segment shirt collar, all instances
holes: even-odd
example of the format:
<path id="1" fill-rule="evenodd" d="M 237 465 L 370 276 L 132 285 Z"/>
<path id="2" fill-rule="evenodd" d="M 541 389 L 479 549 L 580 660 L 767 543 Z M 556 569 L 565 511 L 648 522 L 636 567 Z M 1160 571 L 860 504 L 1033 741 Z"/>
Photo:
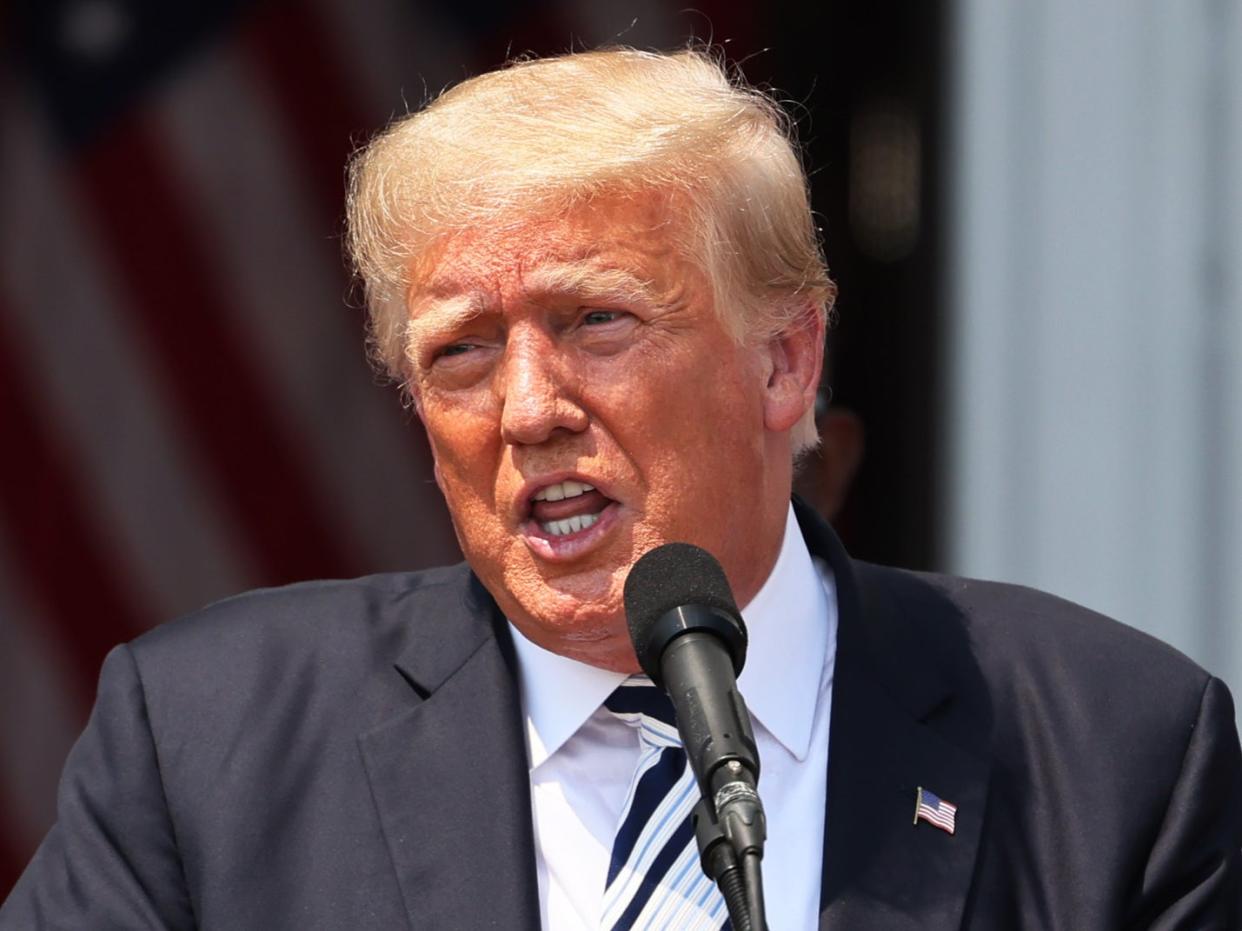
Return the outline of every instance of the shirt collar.
<path id="1" fill-rule="evenodd" d="M 803 760 L 808 753 L 816 704 L 805 697 L 819 694 L 826 649 L 836 618 L 831 575 L 825 566 L 822 578 L 811 558 L 791 507 L 788 513 L 782 547 L 768 579 L 742 612 L 749 634 L 748 655 L 738 684 L 753 715 L 796 759 Z M 531 770 L 535 769 L 553 754 L 583 725 L 627 675 L 598 668 L 548 651 L 530 641 L 510 623 L 517 658 Z"/>
<path id="2" fill-rule="evenodd" d="M 809 752 L 817 703 L 830 645 L 835 645 L 836 607 L 833 575 L 827 566 L 813 563 L 792 508 L 788 511 L 784 538 L 777 561 L 763 586 L 742 611 L 749 637 L 747 657 L 738 685 L 753 716 L 800 762 Z"/>
<path id="3" fill-rule="evenodd" d="M 627 674 L 605 670 L 551 652 L 531 642 L 510 622 L 519 673 L 520 685 L 526 728 L 530 768 L 534 770 L 561 747 L 603 703 L 616 687 L 627 678 Z"/>

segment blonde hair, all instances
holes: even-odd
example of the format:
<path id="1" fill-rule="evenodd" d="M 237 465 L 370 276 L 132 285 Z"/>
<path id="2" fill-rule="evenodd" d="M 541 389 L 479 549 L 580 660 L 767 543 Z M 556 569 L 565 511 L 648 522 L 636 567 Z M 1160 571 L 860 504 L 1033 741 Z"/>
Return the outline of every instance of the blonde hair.
<path id="1" fill-rule="evenodd" d="M 713 57 L 696 49 L 663 54 L 620 48 L 514 62 L 451 88 L 419 112 L 398 119 L 355 155 L 349 169 L 346 241 L 367 298 L 374 355 L 395 379 L 407 380 L 406 325 L 412 261 L 442 238 L 475 226 L 527 216 L 552 216 L 597 197 L 663 192 L 687 207 L 685 252 L 704 268 L 723 322 L 736 340 L 764 340 L 805 322 L 808 312 L 825 318 L 835 297 L 811 214 L 806 178 L 793 145 L 788 115 L 769 96 L 728 75 Z M 795 452 L 812 447 L 817 441 L 813 409 L 792 433 Z"/>

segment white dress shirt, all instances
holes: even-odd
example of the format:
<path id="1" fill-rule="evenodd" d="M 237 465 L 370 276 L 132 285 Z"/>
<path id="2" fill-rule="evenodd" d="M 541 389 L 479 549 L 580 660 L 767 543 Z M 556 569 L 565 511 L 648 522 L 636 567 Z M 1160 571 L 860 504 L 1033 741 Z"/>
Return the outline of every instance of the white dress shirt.
<path id="1" fill-rule="evenodd" d="M 837 624 L 835 586 L 830 569 L 810 556 L 790 508 L 778 561 L 763 586 L 742 612 L 749 634 L 748 656 L 738 683 L 751 713 L 761 766 L 760 791 L 769 823 L 763 869 L 768 924 L 776 931 L 816 928 L 818 922 L 826 796 L 828 738 Z M 593 667 L 541 649 L 513 628 L 529 753 L 538 878 L 543 928 L 552 931 L 596 930 L 614 834 L 639 753 L 637 731 L 601 707 L 604 700 L 626 676 Z"/>

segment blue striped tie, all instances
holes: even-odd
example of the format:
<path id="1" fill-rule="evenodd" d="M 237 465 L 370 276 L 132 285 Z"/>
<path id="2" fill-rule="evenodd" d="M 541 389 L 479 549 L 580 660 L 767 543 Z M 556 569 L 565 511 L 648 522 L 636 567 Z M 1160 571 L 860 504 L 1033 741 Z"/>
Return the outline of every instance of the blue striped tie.
<path id="1" fill-rule="evenodd" d="M 679 737 L 670 700 L 644 676 L 632 676 L 605 700 L 605 707 L 637 730 L 641 751 L 616 834 L 604 894 L 599 928 L 603 931 L 629 931 L 633 929 L 674 929 L 680 931 L 716 931 L 729 928 L 723 897 L 701 869 L 690 816 L 699 794 Z"/>

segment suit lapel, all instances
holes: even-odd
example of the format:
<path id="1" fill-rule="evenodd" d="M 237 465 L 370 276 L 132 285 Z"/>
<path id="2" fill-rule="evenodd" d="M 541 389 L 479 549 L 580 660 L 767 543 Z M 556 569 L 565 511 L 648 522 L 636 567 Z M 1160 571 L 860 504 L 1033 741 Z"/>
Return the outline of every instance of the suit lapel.
<path id="1" fill-rule="evenodd" d="M 798 516 L 811 551 L 830 563 L 837 584 L 839 627 L 833 691 L 821 905 L 821 928 L 884 928 L 888 931 L 947 931 L 961 927 L 985 810 L 988 784 L 987 735 L 986 694 L 969 695 L 984 686 L 974 673 L 963 629 L 945 616 L 946 606 L 912 575 L 860 566 L 856 569 L 827 526 L 798 502 Z M 913 824 L 919 785 L 958 807 L 953 836 L 925 823 Z M 908 591 L 893 592 L 894 584 L 907 586 Z"/>
<path id="2" fill-rule="evenodd" d="M 393 674 L 405 676 L 410 688 L 410 706 L 359 738 L 372 794 L 412 927 L 514 928 L 538 930 L 540 923 L 526 752 L 511 647 L 497 608 L 472 575 L 468 584 L 438 586 L 417 604 L 419 641 L 405 650 Z"/>

